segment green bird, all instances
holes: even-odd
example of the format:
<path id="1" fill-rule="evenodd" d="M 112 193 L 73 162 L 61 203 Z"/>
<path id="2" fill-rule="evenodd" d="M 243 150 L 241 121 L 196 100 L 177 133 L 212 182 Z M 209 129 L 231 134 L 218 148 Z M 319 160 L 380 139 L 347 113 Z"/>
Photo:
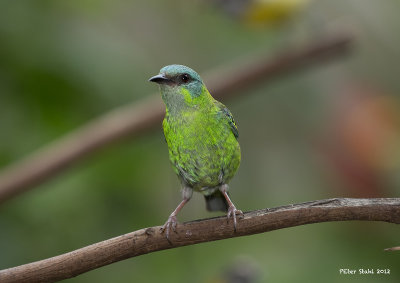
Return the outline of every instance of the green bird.
<path id="1" fill-rule="evenodd" d="M 168 145 L 170 161 L 182 184 L 182 201 L 171 214 L 162 229 L 168 239 L 171 228 L 175 231 L 177 223 L 176 215 L 190 199 L 194 190 L 201 193 L 205 196 L 208 211 L 226 211 L 228 219 L 232 216 L 235 230 L 237 225 L 236 214 L 243 216 L 243 212 L 237 209 L 228 196 L 228 184 L 238 169 L 241 158 L 241 153 L 238 141 L 238 129 L 231 113 L 226 107 L 211 96 L 200 76 L 191 68 L 181 65 L 170 65 L 162 68 L 159 74 L 148 80 L 159 84 L 162 98 L 166 106 L 166 113 L 163 123 L 165 139 Z"/>

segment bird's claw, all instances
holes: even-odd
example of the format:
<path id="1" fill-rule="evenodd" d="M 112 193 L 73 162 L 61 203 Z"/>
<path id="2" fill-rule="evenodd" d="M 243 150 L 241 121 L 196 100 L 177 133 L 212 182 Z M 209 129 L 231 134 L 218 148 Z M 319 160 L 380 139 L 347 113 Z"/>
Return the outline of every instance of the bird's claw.
<path id="1" fill-rule="evenodd" d="M 231 217 L 233 218 L 234 226 L 234 230 L 236 233 L 237 223 L 236 215 L 239 215 L 241 219 L 242 217 L 243 219 L 244 215 L 242 211 L 237 209 L 235 209 L 237 208 L 233 205 L 228 208 L 227 218 L 229 219 Z"/>
<path id="2" fill-rule="evenodd" d="M 160 232 L 163 233 L 165 232 L 165 235 L 168 241 L 169 241 L 169 238 L 171 227 L 173 231 L 176 232 L 177 220 L 176 216 L 171 215 L 166 222 L 160 229 Z"/>

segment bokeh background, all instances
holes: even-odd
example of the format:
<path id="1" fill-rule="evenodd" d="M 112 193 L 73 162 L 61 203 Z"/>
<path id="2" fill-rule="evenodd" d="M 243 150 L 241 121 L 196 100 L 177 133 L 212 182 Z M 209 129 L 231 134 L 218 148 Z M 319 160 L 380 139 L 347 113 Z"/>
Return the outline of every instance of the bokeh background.
<path id="1" fill-rule="evenodd" d="M 200 73 L 230 65 L 247 57 L 270 56 L 344 31 L 354 35 L 354 43 L 348 55 L 259 84 L 225 103 L 233 113 L 239 128 L 243 162 L 231 185 L 231 196 L 238 208 L 246 211 L 324 198 L 341 197 L 398 197 L 400 190 L 400 79 L 399 2 L 395 0 L 237 1 L 136 0 L 132 1 L 21 1 L 0 1 L 0 167 L 3 168 L 93 119 L 117 107 L 138 101 L 156 92 L 158 87 L 146 81 L 164 65 L 178 63 L 190 66 Z M 4 203 L 0 208 L 0 269 L 43 259 L 141 228 L 162 224 L 180 200 L 179 183 L 171 168 L 160 124 L 159 128 L 139 137 L 125 139 L 96 152 L 43 184 Z M 227 282 L 234 272 L 246 274 L 255 282 L 339 282 L 360 278 L 365 282 L 400 282 L 399 253 L 382 252 L 384 248 L 400 245 L 399 228 L 392 224 L 368 222 L 337 222 L 302 226 L 246 237 L 168 250 L 125 260 L 76 277 L 68 282 Z M 202 195 L 195 195 L 179 216 L 180 222 L 219 215 L 206 212 Z M 391 275 L 339 275 L 339 268 L 389 268 Z"/>

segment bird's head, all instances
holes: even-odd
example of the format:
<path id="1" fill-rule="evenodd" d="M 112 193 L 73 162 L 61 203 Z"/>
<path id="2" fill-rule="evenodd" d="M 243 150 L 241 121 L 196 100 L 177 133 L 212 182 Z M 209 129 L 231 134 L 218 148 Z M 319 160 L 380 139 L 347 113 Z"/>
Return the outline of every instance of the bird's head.
<path id="1" fill-rule="evenodd" d="M 159 74 L 150 78 L 149 81 L 159 84 L 162 97 L 168 109 L 174 108 L 178 109 L 184 107 L 197 105 L 201 101 L 208 98 L 209 94 L 200 76 L 195 71 L 188 67 L 181 65 L 169 65 L 162 68 Z"/>

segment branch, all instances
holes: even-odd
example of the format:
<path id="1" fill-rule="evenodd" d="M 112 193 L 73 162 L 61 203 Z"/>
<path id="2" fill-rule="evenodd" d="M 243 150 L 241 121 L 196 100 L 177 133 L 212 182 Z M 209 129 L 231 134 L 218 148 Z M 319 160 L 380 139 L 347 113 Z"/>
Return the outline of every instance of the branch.
<path id="1" fill-rule="evenodd" d="M 0 204 L 10 198 L 30 188 L 43 182 L 90 153 L 112 142 L 127 136 L 139 135 L 155 126 L 159 125 L 164 115 L 164 107 L 158 94 L 131 105 L 118 108 L 106 114 L 46 146 L 0 172 Z M 215 98 L 225 99 L 239 94 L 240 91 L 252 86 L 257 82 L 264 82 L 279 75 L 293 71 L 301 67 L 309 66 L 313 63 L 339 55 L 347 51 L 351 42 L 351 37 L 344 35 L 313 43 L 301 49 L 286 51 L 272 59 L 266 58 L 238 65 L 229 71 L 219 72 L 211 72 L 205 75 L 205 80 L 209 89 Z"/>
<path id="2" fill-rule="evenodd" d="M 73 277 L 91 270 L 125 259 L 157 251 L 206 242 L 261 233 L 279 229 L 320 222 L 357 220 L 374 221 L 381 221 L 400 224 L 400 198 L 352 199 L 346 198 L 338 199 L 332 199 L 320 200 L 268 209 L 253 211 L 245 213 L 243 218 L 238 221 L 237 231 L 234 233 L 232 221 L 227 221 L 226 217 L 220 217 L 194 221 L 177 225 L 177 233 L 172 233 L 170 243 L 159 230 L 160 226 L 143 229 L 91 245 L 71 252 L 47 259 L 0 271 L 0 282 L 4 283 L 15 282 L 52 282 Z"/>
<path id="3" fill-rule="evenodd" d="M 400 246 L 395 247 L 389 248 L 384 249 L 384 251 L 400 251 Z"/>

